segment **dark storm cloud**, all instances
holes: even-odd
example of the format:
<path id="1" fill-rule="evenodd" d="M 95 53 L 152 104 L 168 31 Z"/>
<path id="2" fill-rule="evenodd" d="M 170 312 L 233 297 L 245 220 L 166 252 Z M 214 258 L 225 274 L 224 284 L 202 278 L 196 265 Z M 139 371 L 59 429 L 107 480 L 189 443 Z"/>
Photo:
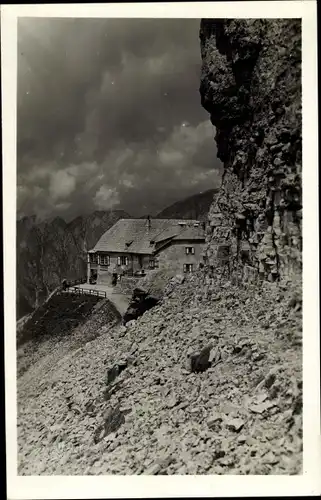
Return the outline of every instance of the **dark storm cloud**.
<path id="1" fill-rule="evenodd" d="M 217 185 L 219 176 L 217 170 L 219 166 L 215 157 L 214 132 L 206 112 L 201 108 L 199 94 L 200 53 L 198 36 L 199 20 L 154 20 L 52 19 L 20 19 L 18 29 L 18 207 L 20 214 L 38 213 L 41 217 L 57 213 L 69 217 L 94 209 L 123 208 L 134 214 L 152 213 L 183 197 Z"/>

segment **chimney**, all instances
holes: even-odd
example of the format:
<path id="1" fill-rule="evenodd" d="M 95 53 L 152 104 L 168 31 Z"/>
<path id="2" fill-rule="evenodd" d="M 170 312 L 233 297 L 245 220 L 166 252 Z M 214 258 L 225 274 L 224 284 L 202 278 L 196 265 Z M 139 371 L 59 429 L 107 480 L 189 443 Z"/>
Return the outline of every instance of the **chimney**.
<path id="1" fill-rule="evenodd" d="M 147 223 L 146 223 L 148 231 L 151 229 L 151 219 L 149 215 L 147 217 Z"/>

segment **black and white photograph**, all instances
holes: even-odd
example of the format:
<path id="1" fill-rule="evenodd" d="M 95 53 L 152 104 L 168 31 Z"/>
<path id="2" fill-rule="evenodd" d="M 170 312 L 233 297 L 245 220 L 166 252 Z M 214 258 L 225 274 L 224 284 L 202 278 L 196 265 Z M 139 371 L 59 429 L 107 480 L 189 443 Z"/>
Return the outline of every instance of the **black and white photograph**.
<path id="1" fill-rule="evenodd" d="M 29 16 L 16 17 L 16 166 L 16 170 L 15 257 L 15 344 L 17 476 L 303 476 L 303 338 L 310 333 L 303 329 L 303 171 L 318 166 L 303 162 L 302 25 L 301 17 L 202 16 L 185 18 L 181 8 L 181 17 L 126 17 L 55 15 L 33 17 L 31 8 Z"/>

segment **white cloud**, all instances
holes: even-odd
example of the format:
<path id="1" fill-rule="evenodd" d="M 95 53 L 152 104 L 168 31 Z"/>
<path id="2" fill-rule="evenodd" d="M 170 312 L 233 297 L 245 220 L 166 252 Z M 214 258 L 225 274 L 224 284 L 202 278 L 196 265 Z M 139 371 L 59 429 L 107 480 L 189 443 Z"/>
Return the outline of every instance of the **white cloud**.
<path id="1" fill-rule="evenodd" d="M 28 180 L 32 183 L 38 182 L 47 179 L 50 175 L 50 171 L 52 167 L 53 166 L 47 165 L 43 166 L 36 166 L 31 169 L 27 176 Z"/>
<path id="2" fill-rule="evenodd" d="M 71 203 L 65 202 L 60 203 L 55 205 L 56 210 L 60 211 L 64 211 L 68 210 L 69 207 L 70 209 Z"/>
<path id="3" fill-rule="evenodd" d="M 66 170 L 67 173 L 75 177 L 81 176 L 82 177 L 87 177 L 92 175 L 97 171 L 99 167 L 96 162 L 89 163 L 87 162 L 69 166 Z"/>
<path id="4" fill-rule="evenodd" d="M 133 181 L 129 178 L 126 179 L 125 178 L 122 182 L 122 185 L 126 187 L 126 188 L 130 188 L 134 187 Z"/>
<path id="5" fill-rule="evenodd" d="M 102 185 L 96 193 L 94 200 L 94 202 L 97 208 L 106 210 L 110 209 L 119 204 L 119 197 L 118 193 L 115 188 L 111 188 L 106 185 Z"/>
<path id="6" fill-rule="evenodd" d="M 204 188 L 207 188 L 207 186 L 215 186 L 218 184 L 219 180 L 219 173 L 217 169 L 213 169 L 213 170 L 204 171 L 194 174 L 191 179 L 190 182 L 191 185 L 200 185 Z"/>
<path id="7" fill-rule="evenodd" d="M 147 59 L 146 63 L 145 61 L 145 66 L 147 71 L 152 74 L 158 75 L 162 75 L 162 74 L 170 69 L 172 62 L 172 61 L 168 54 L 162 54 L 161 56 L 153 58 Z"/>
<path id="8" fill-rule="evenodd" d="M 166 166 L 174 166 L 176 165 L 184 160 L 184 156 L 183 152 L 179 151 L 171 150 L 173 151 L 167 150 L 161 150 L 159 153 L 159 159 L 162 164 Z"/>
<path id="9" fill-rule="evenodd" d="M 49 187 L 50 194 L 53 200 L 64 199 L 71 195 L 75 189 L 76 185 L 76 181 L 74 177 L 66 172 L 62 170 L 51 174 L 50 186 Z"/>
<path id="10" fill-rule="evenodd" d="M 202 122 L 195 127 L 191 126 L 188 122 L 184 122 L 179 126 L 175 127 L 171 135 L 159 146 L 158 157 L 162 165 L 167 166 L 177 167 L 184 163 L 187 165 L 190 164 L 192 156 L 200 149 L 202 149 L 204 143 L 213 137 L 213 128 L 209 120 Z"/>

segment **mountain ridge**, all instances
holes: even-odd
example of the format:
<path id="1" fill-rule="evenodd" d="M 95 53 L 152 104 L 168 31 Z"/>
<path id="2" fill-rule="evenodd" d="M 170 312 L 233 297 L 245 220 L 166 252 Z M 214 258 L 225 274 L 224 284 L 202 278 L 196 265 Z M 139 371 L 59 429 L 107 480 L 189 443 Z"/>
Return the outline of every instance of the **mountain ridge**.
<path id="1" fill-rule="evenodd" d="M 156 218 L 178 218 L 189 219 L 206 220 L 208 212 L 213 200 L 215 194 L 218 193 L 218 189 L 209 189 L 209 190 L 201 192 L 178 201 L 170 205 L 157 214 Z"/>

